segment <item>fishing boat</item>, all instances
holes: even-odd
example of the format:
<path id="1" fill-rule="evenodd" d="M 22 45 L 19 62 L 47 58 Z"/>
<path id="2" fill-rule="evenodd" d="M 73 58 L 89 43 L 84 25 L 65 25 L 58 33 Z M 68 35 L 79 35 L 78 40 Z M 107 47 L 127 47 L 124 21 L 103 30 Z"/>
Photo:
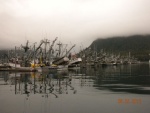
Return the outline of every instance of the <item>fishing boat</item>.
<path id="1" fill-rule="evenodd" d="M 75 58 L 77 59 L 70 60 L 68 66 L 69 68 L 76 67 L 80 67 L 80 62 L 81 64 L 82 60 L 81 58 Z"/>

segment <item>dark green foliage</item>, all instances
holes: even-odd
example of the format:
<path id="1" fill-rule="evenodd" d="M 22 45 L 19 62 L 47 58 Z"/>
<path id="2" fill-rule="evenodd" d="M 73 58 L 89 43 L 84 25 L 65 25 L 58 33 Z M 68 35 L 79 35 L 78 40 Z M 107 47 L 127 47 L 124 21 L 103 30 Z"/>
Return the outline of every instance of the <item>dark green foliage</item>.
<path id="1" fill-rule="evenodd" d="M 130 52 L 133 57 L 134 55 L 134 57 L 139 59 L 137 60 L 145 61 L 149 60 L 150 46 L 150 35 L 132 35 L 134 36 L 122 37 L 115 37 L 104 39 L 98 39 L 93 42 L 90 46 L 93 50 L 96 46 L 96 50 L 99 52 L 102 49 L 107 52 L 116 53 L 116 54 L 120 53 L 122 55 L 126 55 Z"/>

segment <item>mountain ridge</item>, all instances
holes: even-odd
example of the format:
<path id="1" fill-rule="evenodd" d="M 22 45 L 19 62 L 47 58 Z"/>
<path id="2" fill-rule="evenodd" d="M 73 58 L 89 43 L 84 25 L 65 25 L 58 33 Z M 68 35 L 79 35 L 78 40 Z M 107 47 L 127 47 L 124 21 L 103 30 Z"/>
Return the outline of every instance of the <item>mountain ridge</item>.
<path id="1" fill-rule="evenodd" d="M 103 39 L 99 38 L 92 42 L 92 43 L 89 47 L 93 50 L 97 49 L 95 50 L 98 52 L 102 49 L 107 52 L 110 52 L 116 54 L 126 55 L 130 52 L 132 56 L 133 56 L 139 60 L 144 61 L 145 61 L 149 60 L 150 56 L 149 57 L 150 49 L 150 35 L 134 35 L 130 36 L 123 36 L 111 37 Z"/>

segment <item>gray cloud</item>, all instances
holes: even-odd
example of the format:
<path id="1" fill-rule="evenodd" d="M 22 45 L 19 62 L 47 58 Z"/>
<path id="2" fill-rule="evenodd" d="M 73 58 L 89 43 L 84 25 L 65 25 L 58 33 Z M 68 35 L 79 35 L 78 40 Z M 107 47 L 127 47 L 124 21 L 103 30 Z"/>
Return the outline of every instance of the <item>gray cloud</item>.
<path id="1" fill-rule="evenodd" d="M 0 48 L 4 48 L 13 47 L 16 45 L 24 44 L 27 39 L 31 42 L 38 42 L 45 37 L 52 40 L 56 37 L 60 37 L 58 38 L 65 43 L 69 43 L 71 42 L 77 44 L 77 48 L 78 50 L 82 42 L 85 47 L 90 45 L 92 41 L 99 37 L 101 38 L 115 36 L 123 35 L 142 34 L 150 34 L 150 6 L 149 8 L 150 1 L 148 0 L 105 0 L 76 0 L 72 1 L 68 0 L 54 0 L 56 1 L 48 0 L 0 0 L 0 39 L 1 43 Z"/>

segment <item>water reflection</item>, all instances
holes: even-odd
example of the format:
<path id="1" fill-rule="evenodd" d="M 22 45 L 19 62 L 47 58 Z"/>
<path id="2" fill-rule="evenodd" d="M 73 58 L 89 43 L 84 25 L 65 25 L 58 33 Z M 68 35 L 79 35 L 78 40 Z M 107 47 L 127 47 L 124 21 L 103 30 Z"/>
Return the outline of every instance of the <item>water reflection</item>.
<path id="1" fill-rule="evenodd" d="M 147 64 L 141 64 L 139 65 L 128 65 L 114 66 L 110 66 L 101 68 L 101 67 L 97 69 L 93 69 L 89 68 L 90 69 L 86 70 L 86 76 L 93 76 L 91 77 L 93 80 L 93 87 L 100 90 L 108 90 L 112 92 L 113 93 L 126 93 L 143 94 L 150 94 L 150 80 L 149 69 L 149 65 Z"/>
<path id="2" fill-rule="evenodd" d="M 2 113 L 63 113 L 89 113 L 96 112 L 96 113 L 100 112 L 109 113 L 114 112 L 118 113 L 122 112 L 122 108 L 129 113 L 135 113 L 141 110 L 141 112 L 145 110 L 149 111 L 149 106 L 147 106 L 149 102 L 150 86 L 150 75 L 149 64 L 141 64 L 139 65 L 131 65 L 113 66 L 93 68 L 71 69 L 63 71 L 51 71 L 47 73 L 18 73 L 4 72 L 0 72 L 0 98 L 1 102 L 0 104 Z M 136 98 L 141 100 L 143 104 L 139 105 L 132 105 L 132 103 L 120 105 L 118 103 L 118 99 L 126 100 L 127 99 L 131 100 Z"/>
<path id="3" fill-rule="evenodd" d="M 68 75 L 68 71 L 57 71 L 59 72 L 41 73 L 34 73 L 36 72 L 28 73 L 13 73 L 3 72 L 1 73 L 1 77 L 4 81 L 1 79 L 1 83 L 0 85 L 10 85 L 12 91 L 13 89 L 13 85 L 14 87 L 15 94 L 26 94 L 28 98 L 31 94 L 41 94 L 42 96 L 43 97 L 48 98 L 50 94 L 57 98 L 59 97 L 59 94 L 68 94 L 69 92 L 68 90 L 72 91 L 73 94 L 76 94 L 77 90 L 71 85 L 72 80 L 71 76 Z"/>
<path id="4" fill-rule="evenodd" d="M 0 85 L 10 85 L 12 91 L 13 89 L 13 85 L 14 87 L 15 94 L 26 94 L 28 98 L 31 94 L 41 94 L 43 98 L 44 97 L 48 99 L 49 95 L 53 95 L 56 98 L 58 98 L 60 94 L 67 94 L 69 93 L 76 94 L 77 92 L 76 88 L 79 86 L 82 87 L 90 88 L 91 87 L 95 89 L 100 91 L 104 90 L 110 91 L 110 93 L 123 93 L 144 94 L 150 94 L 150 76 L 149 65 L 147 64 L 142 64 L 138 65 L 126 65 L 114 66 L 102 67 L 94 68 L 88 67 L 90 68 L 75 69 L 71 69 L 63 71 L 51 71 L 47 73 L 17 73 L 1 72 L 0 75 Z M 78 81 L 76 84 L 72 84 L 72 80 L 76 80 Z"/>
<path id="5" fill-rule="evenodd" d="M 143 94 L 150 94 L 150 77 L 149 68 L 149 64 L 140 64 L 138 65 L 129 65 L 111 66 L 106 67 L 90 68 L 92 67 L 87 68 L 83 68 L 79 73 L 79 71 L 75 71 L 77 72 L 75 76 L 74 74 L 74 78 L 79 79 L 80 79 L 81 86 L 89 86 L 90 83 L 90 86 L 94 87 L 99 90 L 107 90 L 111 92 L 112 93 L 124 93 Z M 92 81 L 92 85 L 91 83 Z"/>

